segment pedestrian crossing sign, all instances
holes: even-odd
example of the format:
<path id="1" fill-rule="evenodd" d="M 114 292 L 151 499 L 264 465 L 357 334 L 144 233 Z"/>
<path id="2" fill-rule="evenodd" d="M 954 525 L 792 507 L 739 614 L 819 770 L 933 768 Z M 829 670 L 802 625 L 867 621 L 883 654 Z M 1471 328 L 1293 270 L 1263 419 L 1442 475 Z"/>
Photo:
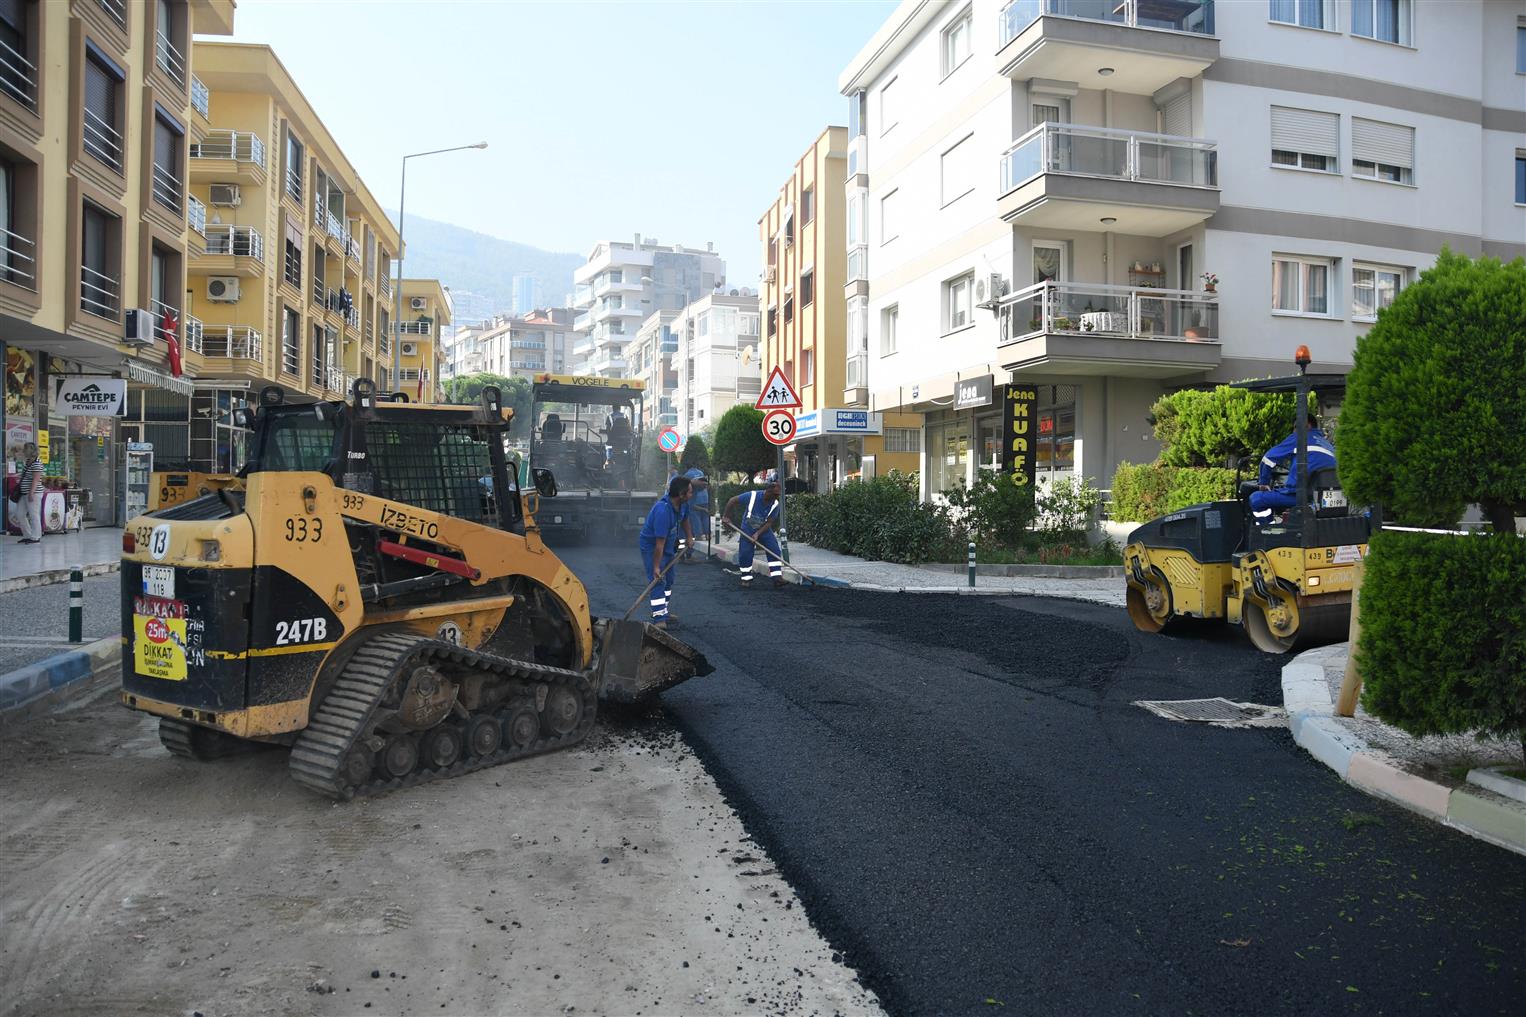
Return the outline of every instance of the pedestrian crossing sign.
<path id="1" fill-rule="evenodd" d="M 777 365 L 773 370 L 762 390 L 754 408 L 760 410 L 783 409 L 801 409 L 803 405 L 798 394 Z"/>

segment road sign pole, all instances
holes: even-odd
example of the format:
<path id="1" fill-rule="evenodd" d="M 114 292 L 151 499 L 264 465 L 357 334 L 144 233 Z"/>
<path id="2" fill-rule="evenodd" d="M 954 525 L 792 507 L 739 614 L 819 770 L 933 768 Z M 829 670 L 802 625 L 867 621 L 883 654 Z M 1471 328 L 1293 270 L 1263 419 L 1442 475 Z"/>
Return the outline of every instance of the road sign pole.
<path id="1" fill-rule="evenodd" d="M 782 560 L 788 564 L 790 559 L 786 525 L 785 470 L 785 462 L 784 449 L 782 445 L 777 447 L 777 460 L 776 475 L 780 483 L 779 504 L 779 540 Z"/>

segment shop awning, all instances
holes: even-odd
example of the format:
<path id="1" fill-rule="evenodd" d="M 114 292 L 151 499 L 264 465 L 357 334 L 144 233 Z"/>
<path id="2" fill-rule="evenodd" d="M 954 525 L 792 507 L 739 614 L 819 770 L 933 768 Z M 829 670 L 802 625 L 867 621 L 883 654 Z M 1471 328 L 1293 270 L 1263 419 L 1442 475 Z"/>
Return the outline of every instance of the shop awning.
<path id="1" fill-rule="evenodd" d="M 135 361 L 130 360 L 125 363 L 127 374 L 132 380 L 190 397 L 196 388 L 190 379 L 175 378 L 167 374 L 149 368 Z"/>

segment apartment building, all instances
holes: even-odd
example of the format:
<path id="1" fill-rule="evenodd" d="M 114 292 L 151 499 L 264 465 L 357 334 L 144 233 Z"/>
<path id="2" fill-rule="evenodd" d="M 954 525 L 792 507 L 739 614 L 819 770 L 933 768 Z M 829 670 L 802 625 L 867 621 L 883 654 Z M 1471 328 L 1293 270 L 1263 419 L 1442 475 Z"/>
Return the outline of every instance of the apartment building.
<path id="1" fill-rule="evenodd" d="M 1306 343 L 1321 371 L 1348 371 L 1357 337 L 1443 247 L 1511 258 L 1526 252 L 1526 91 L 1526 23 L 1519 3 L 1392 0 L 1248 0 L 1238 3 L 1065 0 L 907 1 L 899 7 L 840 76 L 850 115 L 847 161 L 848 233 L 862 239 L 849 263 L 850 302 L 862 281 L 868 406 L 923 414 L 923 493 L 934 494 L 1001 463 L 1000 385 L 1014 380 L 1038 392 L 1037 480 L 1081 474 L 1106 487 L 1118 462 L 1154 458 L 1148 407 L 1165 390 L 1290 371 L 1292 349 Z"/>
<path id="2" fill-rule="evenodd" d="M 799 392 L 804 407 L 797 414 L 797 441 L 786 451 L 797 476 L 820 492 L 863 470 L 916 469 L 920 418 L 894 415 L 888 423 L 891 446 L 902 451 L 887 453 L 885 414 L 867 406 L 863 378 L 862 335 L 849 328 L 849 308 L 861 304 L 868 284 L 862 281 L 848 288 L 849 245 L 859 239 L 848 235 L 847 197 L 841 183 L 847 176 L 847 129 L 829 126 L 812 142 L 759 222 L 764 267 L 758 305 L 764 322 L 762 377 L 778 366 Z"/>
<path id="3" fill-rule="evenodd" d="M 675 409 L 677 396 L 678 376 L 673 360 L 679 346 L 671 325 L 679 312 L 670 309 L 654 313 L 642 323 L 634 339 L 627 348 L 626 377 L 643 381 L 645 395 L 641 409 L 643 430 L 678 425 L 678 415 Z"/>
<path id="4" fill-rule="evenodd" d="M 417 401 L 432 402 L 443 400 L 443 391 L 440 386 L 443 352 L 441 342 L 442 330 L 449 329 L 453 321 L 454 308 L 450 290 L 437 279 L 406 279 L 401 280 L 401 315 L 394 326 L 398 347 L 395 357 L 398 368 L 398 389 Z M 390 370 L 391 365 L 381 365 L 381 371 Z"/>
<path id="5" fill-rule="evenodd" d="M 725 284 L 725 262 L 708 243 L 704 251 L 661 243 L 636 233 L 633 242 L 602 241 L 596 244 L 584 265 L 575 270 L 573 305 L 578 314 L 573 325 L 579 337 L 574 348 L 573 369 L 575 373 L 620 378 L 628 370 L 625 351 L 644 321 L 657 311 L 678 309 Z"/>
<path id="6" fill-rule="evenodd" d="M 50 485 L 82 506 L 86 524 L 113 525 L 120 523 L 124 441 L 153 441 L 173 457 L 185 457 L 193 380 L 202 364 L 194 349 L 185 350 L 183 371 L 171 366 L 167 311 L 177 340 L 195 340 L 185 313 L 187 252 L 200 246 L 197 201 L 187 193 L 188 151 L 199 130 L 192 107 L 200 89 L 191 68 L 191 36 L 232 34 L 233 0 L 152 0 L 143 4 L 113 0 L 16 0 L 0 5 L 0 293 L 0 357 L 5 361 L 5 396 L 0 418 L 7 473 L 13 473 L 26 442 L 38 443 Z M 58 393 L 62 384 L 93 385 L 124 405 L 125 416 L 79 416 Z"/>
<path id="7" fill-rule="evenodd" d="M 508 377 L 530 378 L 539 373 L 566 373 L 573 343 L 572 323 L 573 313 L 569 308 L 535 309 L 523 316 L 514 317 L 502 316 L 496 318 L 476 337 L 481 356 L 482 370 Z"/>
<path id="8" fill-rule="evenodd" d="M 715 423 L 726 410 L 739 403 L 754 404 L 761 390 L 760 357 L 760 314 L 757 295 L 746 289 L 735 289 L 725 293 L 715 293 L 696 299 L 675 315 L 669 327 L 674 341 L 672 364 L 676 380 L 674 400 L 675 424 L 683 435 L 689 436 Z"/>
<path id="9" fill-rule="evenodd" d="M 487 320 L 456 324 L 444 337 L 445 361 L 441 368 L 442 377 L 446 379 L 460 377 L 485 370 L 481 342 L 481 337 L 496 324 L 490 316 Z M 460 313 L 459 304 L 455 312 Z"/>
<path id="10" fill-rule="evenodd" d="M 512 310 L 515 315 L 522 316 L 530 314 L 542 305 L 542 290 L 540 281 L 535 275 L 527 273 L 513 275 L 512 284 Z"/>

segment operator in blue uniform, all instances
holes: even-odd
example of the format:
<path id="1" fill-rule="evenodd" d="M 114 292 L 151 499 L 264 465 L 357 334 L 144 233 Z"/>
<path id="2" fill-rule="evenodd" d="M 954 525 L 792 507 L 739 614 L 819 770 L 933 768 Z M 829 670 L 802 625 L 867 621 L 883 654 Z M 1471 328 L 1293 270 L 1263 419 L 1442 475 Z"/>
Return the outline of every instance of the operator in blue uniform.
<path id="1" fill-rule="evenodd" d="M 728 501 L 722 513 L 723 525 L 737 526 L 733 519 L 733 508 L 738 509 L 741 517 L 740 530 L 744 535 L 739 542 L 737 565 L 743 585 L 749 585 L 753 579 L 752 569 L 755 546 L 746 536 L 750 536 L 765 548 L 770 576 L 776 587 L 784 585 L 780 546 L 772 530 L 779 518 L 779 482 L 774 472 L 769 473 L 766 488 L 738 494 Z"/>
<path id="2" fill-rule="evenodd" d="M 677 568 L 672 567 L 682 533 L 692 544 L 693 536 L 690 527 L 688 502 L 691 495 L 691 482 L 687 477 L 677 476 L 670 481 L 666 494 L 653 505 L 646 518 L 639 536 L 638 546 L 642 557 L 644 579 L 653 585 L 650 591 L 650 603 L 653 623 L 664 628 L 678 620 L 670 615 L 669 607 Z"/>
<path id="3" fill-rule="evenodd" d="M 1264 525 L 1272 521 L 1274 513 L 1297 504 L 1297 434 L 1296 429 L 1266 453 L 1261 462 L 1258 480 L 1259 489 L 1250 496 L 1250 507 L 1257 522 Z M 1315 419 L 1311 414 L 1307 419 L 1307 464 L 1311 475 L 1323 469 L 1334 469 L 1336 465 L 1336 453 L 1328 438 L 1318 427 Z M 1270 486 L 1273 472 L 1286 461 L 1288 465 L 1288 473 L 1282 485 L 1275 489 Z"/>

